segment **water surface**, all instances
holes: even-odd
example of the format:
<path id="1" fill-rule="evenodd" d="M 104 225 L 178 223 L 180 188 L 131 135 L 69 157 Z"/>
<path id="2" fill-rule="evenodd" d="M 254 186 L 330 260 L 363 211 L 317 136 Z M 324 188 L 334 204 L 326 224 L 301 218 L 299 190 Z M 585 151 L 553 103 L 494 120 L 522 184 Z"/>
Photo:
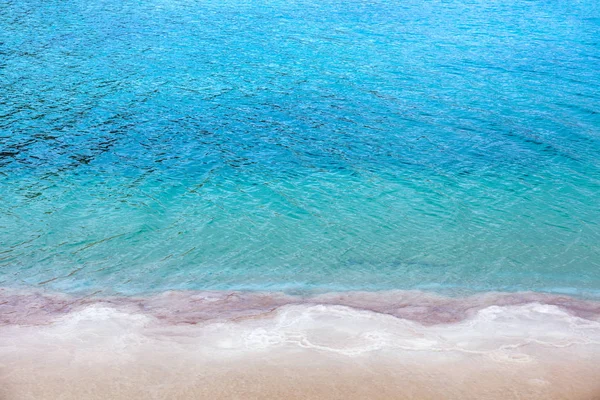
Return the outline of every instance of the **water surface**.
<path id="1" fill-rule="evenodd" d="M 69 292 L 93 290 L 128 293 L 181 289 L 320 291 L 399 289 L 530 290 L 596 295 L 600 286 L 600 14 L 597 1 L 404 1 L 270 0 L 266 1 L 128 0 L 0 1 L 0 286 L 40 287 Z"/>

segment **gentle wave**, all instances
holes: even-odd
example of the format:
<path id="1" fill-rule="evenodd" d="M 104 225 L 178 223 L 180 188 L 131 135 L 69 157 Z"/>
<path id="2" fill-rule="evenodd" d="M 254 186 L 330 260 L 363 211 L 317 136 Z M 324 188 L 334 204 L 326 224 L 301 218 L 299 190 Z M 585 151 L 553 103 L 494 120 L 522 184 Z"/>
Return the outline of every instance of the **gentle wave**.
<path id="1" fill-rule="evenodd" d="M 530 293 L 510 294 L 496 293 L 463 298 L 449 298 L 418 292 L 348 293 L 326 294 L 304 298 L 274 293 L 198 292 L 171 292 L 145 298 L 78 298 L 57 294 L 22 292 L 4 289 L 1 297 L 0 356 L 5 398 L 53 398 L 38 393 L 52 393 L 60 379 L 72 379 L 62 398 L 81 398 L 87 381 L 97 387 L 88 398 L 192 398 L 232 398 L 243 380 L 244 398 L 281 398 L 286 392 L 296 399 L 307 390 L 324 390 L 321 398 L 506 398 L 505 385 L 530 398 L 593 399 L 600 391 L 596 379 L 600 371 L 597 361 L 600 357 L 600 303 L 564 297 Z M 357 389 L 354 376 L 363 376 L 363 389 Z M 464 376 L 479 376 L 474 382 L 464 381 Z M 399 389 L 396 381 L 406 381 L 406 385 Z M 319 374 L 309 372 L 316 367 Z"/>
<path id="2" fill-rule="evenodd" d="M 33 325 L 49 323 L 61 316 L 69 314 L 90 306 L 110 307 L 132 313 L 143 314 L 171 324 L 191 324 L 211 320 L 231 320 L 268 314 L 288 305 L 316 305 L 341 306 L 388 315 L 428 325 L 459 322 L 474 316 L 480 311 L 491 306 L 504 307 L 536 303 L 557 307 L 573 316 L 596 321 L 600 320 L 600 302 L 561 295 L 532 292 L 509 293 L 499 292 L 482 293 L 463 297 L 449 297 L 429 292 L 400 290 L 372 292 L 357 291 L 308 295 L 292 295 L 280 292 L 222 291 L 170 291 L 144 296 L 122 296 L 76 295 L 43 291 L 0 288 L 0 323 Z"/>

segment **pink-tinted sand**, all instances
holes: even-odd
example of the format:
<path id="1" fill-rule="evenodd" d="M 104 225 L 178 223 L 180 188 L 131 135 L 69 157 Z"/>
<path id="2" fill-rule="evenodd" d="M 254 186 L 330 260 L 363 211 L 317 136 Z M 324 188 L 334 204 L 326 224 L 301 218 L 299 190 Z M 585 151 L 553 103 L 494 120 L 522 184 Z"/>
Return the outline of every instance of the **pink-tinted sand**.
<path id="1" fill-rule="evenodd" d="M 450 399 L 600 399 L 600 303 L 570 297 L 530 293 L 491 293 L 460 298 L 444 297 L 421 292 L 354 292 L 298 297 L 275 293 L 209 292 L 171 292 L 145 297 L 74 297 L 61 294 L 0 289 L 0 399 Z"/>

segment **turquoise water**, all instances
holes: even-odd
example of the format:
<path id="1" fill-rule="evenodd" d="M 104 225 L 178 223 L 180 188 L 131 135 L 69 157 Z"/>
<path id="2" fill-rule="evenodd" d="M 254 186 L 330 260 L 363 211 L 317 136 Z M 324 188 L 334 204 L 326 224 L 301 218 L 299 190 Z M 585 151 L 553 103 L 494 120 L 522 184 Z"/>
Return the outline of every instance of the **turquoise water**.
<path id="1" fill-rule="evenodd" d="M 131 293 L 172 289 L 341 290 L 409 289 L 532 290 L 598 295 L 600 288 L 600 7 L 598 1 L 422 1 L 290 0 L 244 1 L 0 0 L 0 286 Z"/>

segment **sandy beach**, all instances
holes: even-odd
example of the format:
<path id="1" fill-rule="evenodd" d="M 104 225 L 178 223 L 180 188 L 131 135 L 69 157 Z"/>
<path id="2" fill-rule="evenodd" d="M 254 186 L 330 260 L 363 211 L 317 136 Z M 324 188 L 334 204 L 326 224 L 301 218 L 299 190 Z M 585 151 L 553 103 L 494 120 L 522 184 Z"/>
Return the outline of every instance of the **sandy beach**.
<path id="1" fill-rule="evenodd" d="M 565 297 L 534 294 L 501 294 L 451 298 L 416 292 L 402 292 L 327 294 L 307 298 L 265 293 L 174 292 L 142 298 L 97 298 L 4 291 L 1 314 L 14 318 L 0 326 L 0 399 L 28 399 L 378 399 L 549 399 L 592 400 L 600 398 L 600 321 L 597 303 Z M 447 316 L 434 322 L 426 308 L 408 310 L 410 301 L 417 301 Z"/>

